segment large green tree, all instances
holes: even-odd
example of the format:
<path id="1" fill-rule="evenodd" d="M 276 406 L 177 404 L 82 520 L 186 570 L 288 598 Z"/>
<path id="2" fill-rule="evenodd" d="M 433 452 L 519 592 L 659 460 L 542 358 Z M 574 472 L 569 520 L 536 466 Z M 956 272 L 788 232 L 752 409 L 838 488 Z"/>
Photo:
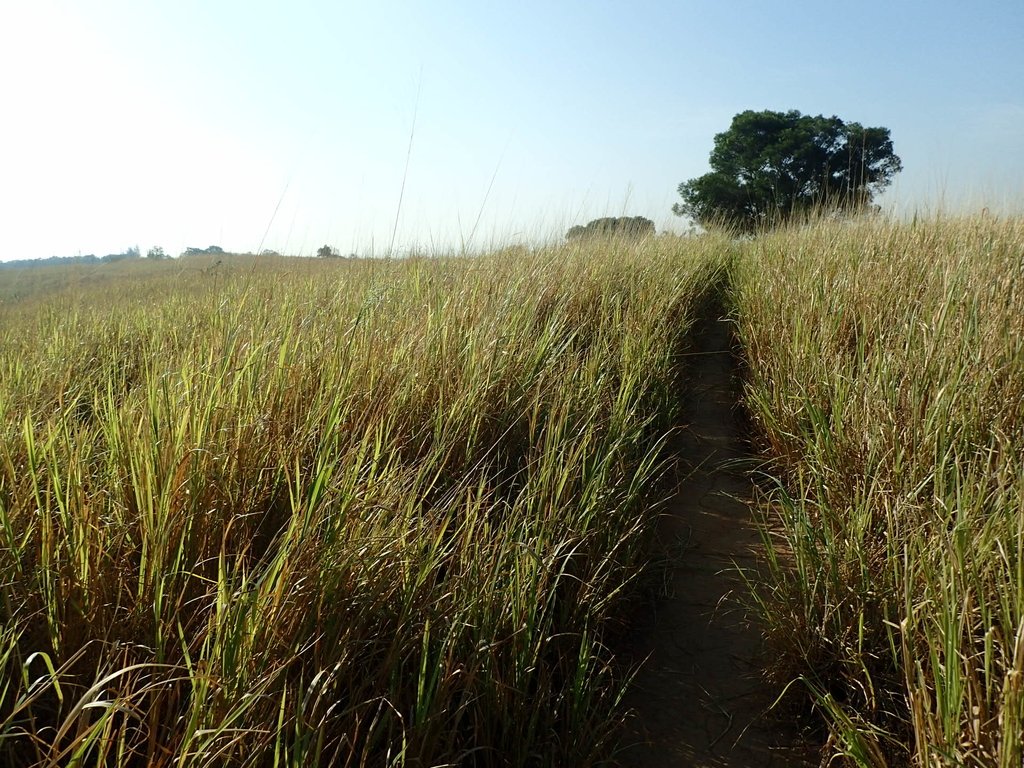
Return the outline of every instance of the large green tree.
<path id="1" fill-rule="evenodd" d="M 837 117 L 803 115 L 795 110 L 785 112 L 748 110 L 735 116 L 728 130 L 715 136 L 710 158 L 711 172 L 680 184 L 678 190 L 683 200 L 672 207 L 675 214 L 688 216 L 699 224 L 722 223 L 747 232 L 775 225 L 812 209 L 851 210 L 866 208 L 902 168 L 900 158 L 894 153 L 889 128 L 866 128 L 855 122 L 847 123 Z"/>

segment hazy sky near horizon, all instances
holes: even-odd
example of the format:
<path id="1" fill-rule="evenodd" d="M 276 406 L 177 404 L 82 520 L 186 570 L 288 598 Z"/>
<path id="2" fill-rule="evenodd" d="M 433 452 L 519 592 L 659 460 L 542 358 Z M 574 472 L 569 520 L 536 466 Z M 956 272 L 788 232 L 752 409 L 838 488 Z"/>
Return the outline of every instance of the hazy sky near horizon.
<path id="1" fill-rule="evenodd" d="M 310 254 L 326 242 L 345 253 L 410 249 L 479 248 L 555 236 L 572 225 L 603 215 L 647 215 L 661 228 L 684 230 L 687 223 L 670 214 L 679 182 L 706 172 L 713 138 L 743 109 L 796 109 L 889 128 L 905 169 L 882 202 L 903 210 L 1024 209 L 1024 1 L 953 2 L 949 0 L 843 3 L 747 0 L 477 3 L 460 0 L 421 2 L 46 0 L 0 2 L 0 259 L 115 252 L 158 245 L 175 254 L 188 246 Z"/>

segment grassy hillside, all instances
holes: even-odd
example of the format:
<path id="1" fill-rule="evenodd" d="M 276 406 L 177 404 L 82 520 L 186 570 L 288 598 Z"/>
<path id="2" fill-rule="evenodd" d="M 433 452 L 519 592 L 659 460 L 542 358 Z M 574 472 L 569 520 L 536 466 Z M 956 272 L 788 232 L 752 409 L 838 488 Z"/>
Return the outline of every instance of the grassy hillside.
<path id="1" fill-rule="evenodd" d="M 786 650 L 779 676 L 801 675 L 831 724 L 831 747 L 858 766 L 1021 766 L 1024 724 L 1024 220 L 983 218 L 908 223 L 826 224 L 760 238 L 747 245 L 733 275 L 739 330 L 750 368 L 745 397 L 777 485 L 765 498 L 771 534 L 781 537 L 793 557 L 774 564 L 774 581 L 760 590 L 778 646 Z"/>
<path id="2" fill-rule="evenodd" d="M 163 264 L 22 283 L 0 303 L 0 762 L 13 765 L 435 765 L 582 766 L 606 763 L 614 751 L 623 677 L 605 643 L 636 591 L 650 548 L 667 442 L 686 383 L 681 356 L 692 320 L 707 291 L 726 277 L 745 363 L 745 404 L 763 465 L 758 477 L 769 568 L 755 587 L 773 647 L 769 676 L 807 692 L 826 724 L 832 765 L 1020 767 L 1024 700 L 1024 220 L 981 217 L 909 223 L 820 223 L 737 243 L 718 237 L 591 242 L 535 253 L 514 250 L 474 259 L 367 261 L 259 259 Z"/>
<path id="3" fill-rule="evenodd" d="M 656 240 L 480 258 L 375 262 L 229 261 L 213 270 L 142 264 L 119 280 L 66 280 L 0 306 L 0 712 L 0 762 L 10 765 L 588 765 L 608 756 L 619 678 L 601 642 L 644 561 L 664 438 L 674 426 L 679 351 L 696 301 L 723 264 L 721 241 Z"/>

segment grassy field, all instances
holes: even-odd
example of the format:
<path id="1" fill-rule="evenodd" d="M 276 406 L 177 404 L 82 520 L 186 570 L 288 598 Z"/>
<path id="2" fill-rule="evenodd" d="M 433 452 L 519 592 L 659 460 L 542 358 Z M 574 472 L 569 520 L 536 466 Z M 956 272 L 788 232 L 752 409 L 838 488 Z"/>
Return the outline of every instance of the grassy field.
<path id="1" fill-rule="evenodd" d="M 724 266 L 724 241 L 666 239 L 464 258 L 337 262 L 255 259 L 87 267 L 71 275 L 41 271 L 9 283 L 0 314 L 0 756 L 3 765 L 309 766 L 586 765 L 604 761 L 612 751 L 623 679 L 604 644 L 646 560 L 667 435 L 674 428 L 680 354 L 694 307 Z"/>
<path id="2" fill-rule="evenodd" d="M 689 328 L 708 291 L 726 286 L 744 362 L 746 408 L 762 469 L 757 474 L 768 563 L 753 585 L 768 631 L 775 684 L 807 693 L 835 766 L 1021 766 L 1024 725 L 1024 220 L 984 217 L 913 222 L 827 222 L 737 242 L 717 236 L 584 243 L 532 253 L 514 249 L 482 257 L 371 261 L 232 258 L 22 273 L 0 285 L 0 759 L 6 765 L 577 766 L 605 764 L 614 756 L 625 674 L 606 645 L 638 593 L 649 555 L 671 433 L 686 380 L 683 359 Z"/>
<path id="3" fill-rule="evenodd" d="M 792 556 L 774 561 L 773 579 L 759 588 L 775 643 L 781 649 L 780 680 L 800 675 L 830 724 L 830 748 L 856 766 L 1021 766 L 1024 735 L 1024 220 L 980 217 L 911 223 L 828 224 L 776 234 L 747 243 L 734 271 L 733 294 L 749 371 L 745 398 L 766 457 L 765 506 L 769 535 L 780 538 Z"/>

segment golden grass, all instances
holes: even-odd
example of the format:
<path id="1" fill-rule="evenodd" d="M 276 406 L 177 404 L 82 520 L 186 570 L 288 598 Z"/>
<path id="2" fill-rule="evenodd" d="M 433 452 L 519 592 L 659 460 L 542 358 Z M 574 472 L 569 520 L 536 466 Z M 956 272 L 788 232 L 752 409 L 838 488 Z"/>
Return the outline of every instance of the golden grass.
<path id="1" fill-rule="evenodd" d="M 588 765 L 609 753 L 621 682 L 601 641 L 643 566 L 664 439 L 673 427 L 679 352 L 695 303 L 723 266 L 723 242 L 658 239 L 468 259 L 344 262 L 226 259 L 215 269 L 172 264 L 138 265 L 117 279 L 62 281 L 0 305 L 0 760 L 8 765 Z"/>
<path id="2" fill-rule="evenodd" d="M 830 724 L 833 749 L 854 766 L 1021 766 L 1024 728 L 1024 255 L 1024 220 L 979 217 L 908 223 L 825 223 L 763 237 L 747 244 L 734 273 L 735 305 L 749 365 L 746 399 L 778 485 L 768 496 L 769 523 L 793 553 L 794 570 L 775 560 L 773 579 L 760 593 L 775 639 L 786 652 L 786 671 L 802 676 Z"/>
<path id="3" fill-rule="evenodd" d="M 681 351 L 695 308 L 728 266 L 738 333 L 747 357 L 745 400 L 765 463 L 765 539 L 783 543 L 757 593 L 778 655 L 771 671 L 781 683 L 799 676 L 829 726 L 835 765 L 1020 766 L 1024 710 L 1024 220 L 980 217 L 919 222 L 821 222 L 736 244 L 718 237 L 604 242 L 532 253 L 516 250 L 484 257 L 367 261 L 224 259 L 222 264 L 158 264 L 21 281 L 0 307 L 0 759 L 12 765 L 588 765 L 604 763 L 613 749 L 623 677 L 603 643 L 645 566 L 666 437 L 675 426 Z"/>

